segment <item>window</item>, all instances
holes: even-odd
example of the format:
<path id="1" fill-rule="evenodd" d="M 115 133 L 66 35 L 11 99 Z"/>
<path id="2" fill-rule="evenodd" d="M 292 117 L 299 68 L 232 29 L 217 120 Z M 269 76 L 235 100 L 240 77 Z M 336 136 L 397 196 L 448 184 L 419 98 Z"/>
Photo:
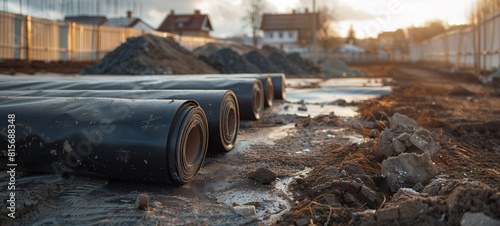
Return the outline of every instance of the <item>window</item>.
<path id="1" fill-rule="evenodd" d="M 293 38 L 294 35 L 292 30 L 291 32 L 290 30 L 289 34 L 289 38 Z"/>
<path id="2" fill-rule="evenodd" d="M 268 34 L 269 39 L 272 39 L 273 38 L 273 34 L 274 33 L 270 32 Z"/>
<path id="3" fill-rule="evenodd" d="M 283 32 L 279 32 L 279 37 L 280 39 L 283 38 Z"/>

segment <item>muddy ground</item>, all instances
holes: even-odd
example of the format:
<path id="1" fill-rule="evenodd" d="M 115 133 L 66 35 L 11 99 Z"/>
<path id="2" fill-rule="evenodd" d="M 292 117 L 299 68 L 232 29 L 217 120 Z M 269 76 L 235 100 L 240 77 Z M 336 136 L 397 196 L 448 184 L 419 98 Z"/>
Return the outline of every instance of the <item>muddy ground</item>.
<path id="1" fill-rule="evenodd" d="M 207 225 L 275 224 L 282 225 L 360 225 L 395 224 L 440 225 L 473 224 L 475 219 L 496 223 L 500 217 L 500 98 L 493 88 L 481 84 L 473 76 L 450 74 L 402 65 L 370 65 L 357 67 L 368 71 L 367 75 L 378 78 L 391 78 L 392 92 L 367 101 L 357 102 L 331 100 L 332 103 L 313 105 L 320 108 L 341 104 L 347 108 L 359 107 L 359 113 L 356 117 L 343 116 L 330 112 L 314 117 L 277 114 L 297 106 L 287 102 L 276 102 L 273 108 L 267 109 L 263 119 L 257 122 L 242 122 L 237 149 L 224 155 L 210 156 L 194 181 L 184 186 L 133 183 L 88 177 L 41 174 L 26 174 L 16 181 L 21 191 L 18 202 L 20 209 L 14 221 L 7 219 L 4 207 L 0 212 L 0 223 L 11 225 L 40 224 L 145 224 L 169 225 L 174 224 Z M 388 158 L 379 147 L 379 135 L 392 125 L 390 118 L 396 113 L 403 114 L 416 121 L 441 148 L 431 159 L 438 172 L 430 179 L 411 187 L 393 189 L 382 175 L 382 162 Z M 135 203 L 140 194 L 149 195 L 149 203 L 144 211 L 136 208 Z M 318 87 L 315 82 L 297 86 L 296 90 Z M 7 187 L 2 177 L 0 187 Z"/>

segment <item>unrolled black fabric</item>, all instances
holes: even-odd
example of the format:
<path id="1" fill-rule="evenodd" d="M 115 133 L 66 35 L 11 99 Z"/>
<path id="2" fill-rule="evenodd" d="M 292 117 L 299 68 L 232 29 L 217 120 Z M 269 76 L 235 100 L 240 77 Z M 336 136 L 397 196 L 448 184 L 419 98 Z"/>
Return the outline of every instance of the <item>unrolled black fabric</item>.
<path id="1" fill-rule="evenodd" d="M 6 167 L 8 162 L 17 164 L 17 169 L 42 172 L 67 173 L 100 176 L 127 180 L 183 184 L 192 180 L 202 165 L 205 157 L 208 141 L 208 126 L 204 112 L 195 101 L 169 100 L 139 100 L 90 98 L 11 97 L 0 97 L 0 117 L 6 117 L 2 121 L 7 122 L 8 115 L 15 115 L 14 128 L 5 123 L 0 124 L 0 131 L 15 129 L 15 138 L 11 140 L 6 133 L 0 133 L 0 167 Z M 15 155 L 14 162 L 9 162 L 7 156 L 10 140 L 14 145 Z"/>
<path id="2" fill-rule="evenodd" d="M 233 79 L 217 78 L 195 79 L 185 76 L 180 76 L 166 80 L 155 80 L 141 77 L 128 79 L 116 77 L 112 79 L 95 77 L 49 77 L 27 76 L 0 76 L 0 90 L 102 90 L 153 90 L 176 89 L 190 89 L 225 90 L 229 89 L 233 91 L 237 97 L 240 110 L 240 119 L 245 120 L 257 120 L 261 118 L 264 106 L 264 95 L 262 82 L 258 79 Z"/>
<path id="3" fill-rule="evenodd" d="M 236 143 L 240 120 L 237 98 L 231 90 L 135 90 L 41 90 L 37 91 L 0 91 L 0 96 L 13 96 L 68 97 L 103 97 L 133 99 L 192 99 L 198 102 L 204 111 L 206 115 L 209 128 L 209 140 L 208 151 L 211 153 L 218 153 L 231 151 Z"/>

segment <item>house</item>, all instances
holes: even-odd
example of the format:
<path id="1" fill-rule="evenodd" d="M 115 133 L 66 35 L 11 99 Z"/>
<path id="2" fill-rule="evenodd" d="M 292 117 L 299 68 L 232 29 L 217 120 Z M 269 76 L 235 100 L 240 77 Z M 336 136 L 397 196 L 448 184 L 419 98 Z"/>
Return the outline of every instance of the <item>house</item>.
<path id="1" fill-rule="evenodd" d="M 111 27 L 131 28 L 136 29 L 151 30 L 155 30 L 155 29 L 138 18 L 132 18 L 132 11 L 127 11 L 127 18 L 111 18 L 109 19 L 104 16 L 77 16 L 65 17 L 64 21 L 68 22 L 72 22 L 80 24 L 95 25 L 99 25 Z"/>
<path id="2" fill-rule="evenodd" d="M 111 18 L 101 24 L 102 26 L 115 27 L 129 28 L 147 30 L 155 30 L 154 28 L 149 25 L 138 18 L 133 18 L 132 13 L 132 11 L 127 11 L 127 17 L 125 18 Z"/>
<path id="3" fill-rule="evenodd" d="M 170 14 L 167 16 L 157 30 L 159 31 L 172 33 L 176 34 L 189 36 L 210 37 L 210 33 L 213 29 L 209 18 L 207 14 L 201 14 L 200 10 L 195 10 L 193 14 L 175 14 L 174 10 L 171 10 Z"/>
<path id="4" fill-rule="evenodd" d="M 81 16 L 68 16 L 64 18 L 64 21 L 67 22 L 80 24 L 93 25 L 99 25 L 105 22 L 106 22 L 107 18 L 104 16 L 87 16 L 83 15 Z"/>
<path id="5" fill-rule="evenodd" d="M 408 41 L 404 32 L 403 29 L 397 29 L 396 31 L 390 32 L 383 32 L 379 34 L 377 39 L 378 41 L 378 46 L 380 50 L 385 51 L 392 52 L 394 51 L 406 53 L 408 52 Z"/>
<path id="6" fill-rule="evenodd" d="M 304 13 L 296 13 L 295 9 L 291 14 L 264 14 L 263 17 L 260 29 L 264 32 L 263 45 L 269 45 L 287 51 L 298 51 L 310 49 L 313 42 L 313 35 L 314 33 L 312 29 L 313 25 L 313 20 L 316 19 L 316 29 L 319 30 L 319 20 L 318 13 L 309 13 L 307 8 Z"/>

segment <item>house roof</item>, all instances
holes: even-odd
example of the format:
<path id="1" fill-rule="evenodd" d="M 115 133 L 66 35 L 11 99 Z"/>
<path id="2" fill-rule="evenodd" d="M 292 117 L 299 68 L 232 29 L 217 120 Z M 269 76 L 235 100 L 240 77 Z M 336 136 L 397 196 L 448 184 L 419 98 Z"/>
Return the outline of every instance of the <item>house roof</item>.
<path id="1" fill-rule="evenodd" d="M 141 22 L 152 29 L 153 30 L 154 30 L 153 28 L 138 18 L 112 18 L 110 19 L 109 19 L 101 25 L 105 26 L 116 27 L 133 27 L 139 23 Z"/>
<path id="2" fill-rule="evenodd" d="M 106 22 L 107 18 L 104 16 L 69 16 L 65 17 L 64 21 L 68 22 L 72 22 L 80 24 L 97 25 L 99 25 L 105 22 Z"/>
<path id="3" fill-rule="evenodd" d="M 207 14 L 200 14 L 199 12 L 195 12 L 195 14 L 181 14 L 179 15 L 171 13 L 167 16 L 157 30 L 160 31 L 170 32 L 173 30 L 179 31 L 180 30 L 212 31 L 213 29 Z M 183 24 L 180 27 L 179 24 Z"/>
<path id="4" fill-rule="evenodd" d="M 312 27 L 314 17 L 316 17 L 316 24 L 318 24 L 317 29 L 319 29 L 319 22 L 318 13 L 293 13 L 291 14 L 264 14 L 263 17 L 260 29 L 265 31 L 276 30 L 304 30 L 311 29 Z"/>

